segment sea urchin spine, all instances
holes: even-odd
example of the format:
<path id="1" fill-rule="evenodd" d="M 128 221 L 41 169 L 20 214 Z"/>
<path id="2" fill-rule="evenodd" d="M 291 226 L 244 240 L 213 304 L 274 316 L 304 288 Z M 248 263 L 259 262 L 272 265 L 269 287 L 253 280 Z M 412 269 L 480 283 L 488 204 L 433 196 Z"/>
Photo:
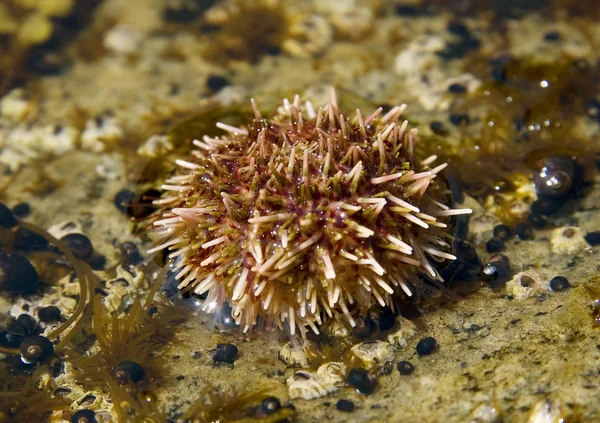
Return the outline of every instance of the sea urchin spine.
<path id="1" fill-rule="evenodd" d="M 162 189 L 169 193 L 154 203 L 163 209 L 153 217 L 159 240 L 149 253 L 170 249 L 179 289 L 208 294 L 203 306 L 203 311 L 214 312 L 229 302 L 235 322 L 247 331 L 262 317 L 268 327 L 287 325 L 293 335 L 297 326 L 303 334 L 308 326 L 316 333 L 322 320 L 343 314 L 351 325 L 355 324 L 351 311 L 357 309 L 364 313 L 372 304 L 391 305 L 393 295 L 409 297 L 414 294 L 407 283 L 420 271 L 428 273 L 432 279 L 443 282 L 430 260 L 456 259 L 446 251 L 449 247 L 443 219 L 452 215 L 470 213 L 471 209 L 451 209 L 438 200 L 444 198 L 435 177 L 446 165 L 432 166 L 434 155 L 416 164 L 414 156 L 417 130 L 407 128 L 408 122 L 398 123 L 406 105 L 398 106 L 383 115 L 381 107 L 364 118 L 358 109 L 352 119 L 339 112 L 335 93 L 332 89 L 331 103 L 316 110 L 310 102 L 301 103 L 297 95 L 292 103 L 286 100 L 272 120 L 264 119 L 253 100 L 254 118 L 246 129 L 217 123 L 227 134 L 222 137 L 203 137 L 193 143 L 197 147 L 188 160 L 176 160 L 180 173 L 168 179 Z"/>

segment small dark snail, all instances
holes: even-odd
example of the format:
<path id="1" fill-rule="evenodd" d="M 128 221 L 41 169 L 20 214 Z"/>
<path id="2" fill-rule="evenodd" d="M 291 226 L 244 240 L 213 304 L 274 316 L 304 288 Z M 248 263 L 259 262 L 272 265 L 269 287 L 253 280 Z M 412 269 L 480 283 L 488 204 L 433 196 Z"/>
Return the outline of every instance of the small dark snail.
<path id="1" fill-rule="evenodd" d="M 133 361 L 123 361 L 116 366 L 114 373 L 118 383 L 122 385 L 126 384 L 130 381 L 136 383 L 143 379 L 146 373 L 141 365 Z"/>
<path id="2" fill-rule="evenodd" d="M 61 239 L 69 248 L 75 257 L 81 260 L 85 260 L 89 259 L 93 256 L 94 252 L 93 246 L 91 242 L 88 237 L 82 234 L 76 233 L 72 233 L 66 235 Z"/>
<path id="3" fill-rule="evenodd" d="M 0 227 L 9 228 L 14 227 L 18 222 L 13 213 L 7 206 L 2 203 L 0 203 Z"/>
<path id="4" fill-rule="evenodd" d="M 272 396 L 268 396 L 270 397 L 265 398 L 262 403 L 260 407 L 260 411 L 265 414 L 268 415 L 273 413 L 279 409 L 281 408 L 281 403 L 278 398 Z"/>
<path id="5" fill-rule="evenodd" d="M 34 290 L 39 284 L 39 280 L 38 275 L 35 269 L 28 259 L 18 254 L 14 254 L 0 253 L 0 290 L 4 290 L 13 293 L 20 293 Z"/>
<path id="6" fill-rule="evenodd" d="M 227 343 L 225 344 L 217 344 L 217 347 L 213 355 L 213 361 L 218 362 L 232 363 L 236 360 L 238 353 L 238 348 L 232 344 Z"/>
<path id="7" fill-rule="evenodd" d="M 37 335 L 33 335 L 24 339 L 19 346 L 19 349 L 21 353 L 21 360 L 27 364 L 31 364 L 43 361 L 53 355 L 54 351 L 54 345 L 45 337 Z"/>
<path id="8" fill-rule="evenodd" d="M 498 254 L 491 257 L 488 261 L 483 267 L 482 272 L 486 281 L 494 284 L 506 282 L 511 278 L 512 274 L 508 258 L 503 254 Z"/>
<path id="9" fill-rule="evenodd" d="M 70 420 L 70 423 L 97 423 L 96 414 L 93 410 L 83 409 L 78 411 L 73 414 Z"/>
<path id="10" fill-rule="evenodd" d="M 356 389 L 361 393 L 367 395 L 373 393 L 377 385 L 377 379 L 375 375 L 362 368 L 354 368 L 349 372 L 346 380 L 348 384 Z"/>
<path id="11" fill-rule="evenodd" d="M 566 196 L 572 188 L 576 170 L 576 164 L 574 160 L 567 156 L 552 156 L 544 159 L 539 169 L 534 172 L 534 183 L 539 196 L 550 197 L 554 198 Z"/>

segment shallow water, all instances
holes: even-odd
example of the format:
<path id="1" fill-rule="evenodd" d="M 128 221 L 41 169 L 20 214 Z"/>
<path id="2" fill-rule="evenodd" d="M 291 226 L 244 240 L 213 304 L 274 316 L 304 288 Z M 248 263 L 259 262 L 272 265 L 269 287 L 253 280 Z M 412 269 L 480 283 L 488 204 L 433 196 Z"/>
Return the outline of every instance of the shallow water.
<path id="1" fill-rule="evenodd" d="M 589 422 L 598 420 L 598 337 L 600 289 L 597 276 L 599 232 L 598 143 L 600 107 L 597 48 L 600 33 L 593 1 L 413 1 L 403 0 L 285 1 L 115 0 L 55 1 L 33 6 L 22 0 L 6 0 L 0 8 L 0 422 L 276 422 L 280 421 L 413 422 Z"/>

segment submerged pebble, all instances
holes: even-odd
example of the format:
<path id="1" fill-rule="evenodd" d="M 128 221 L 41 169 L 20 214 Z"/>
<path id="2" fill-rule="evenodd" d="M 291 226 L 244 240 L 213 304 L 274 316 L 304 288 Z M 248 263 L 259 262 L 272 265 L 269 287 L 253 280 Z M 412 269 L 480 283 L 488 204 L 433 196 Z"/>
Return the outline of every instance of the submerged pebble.
<path id="1" fill-rule="evenodd" d="M 446 135 L 448 134 L 448 130 L 444 124 L 442 122 L 438 121 L 434 121 L 430 123 L 430 128 L 432 132 L 438 135 Z"/>
<path id="2" fill-rule="evenodd" d="M 551 42 L 555 42 L 560 40 L 561 39 L 561 35 L 559 31 L 555 30 L 551 30 L 544 34 L 544 38 L 543 36 L 544 41 Z"/>
<path id="3" fill-rule="evenodd" d="M 449 120 L 453 125 L 458 126 L 462 124 L 468 125 L 469 123 L 469 116 L 465 113 L 453 113 L 449 115 Z"/>
<path id="4" fill-rule="evenodd" d="M 113 199 L 113 203 L 122 213 L 127 213 L 130 208 L 130 205 L 134 196 L 133 192 L 127 189 L 122 189 L 116 193 Z"/>
<path id="5" fill-rule="evenodd" d="M 18 346 L 23 340 L 26 337 L 33 334 L 35 327 L 35 321 L 31 325 L 25 318 L 18 319 L 22 316 L 30 316 L 22 314 L 18 318 L 13 320 L 9 322 L 5 330 L 2 334 L 2 344 L 11 347 Z"/>
<path id="6" fill-rule="evenodd" d="M 449 85 L 448 90 L 450 93 L 459 94 L 465 93 L 467 90 L 465 86 L 461 84 L 457 83 L 452 83 L 454 84 Z"/>
<path id="7" fill-rule="evenodd" d="M 539 214 L 530 214 L 527 219 L 527 222 L 535 229 L 543 229 L 547 227 L 548 226 L 548 222 L 546 218 L 543 215 Z"/>
<path id="8" fill-rule="evenodd" d="M 355 325 L 352 329 L 352 332 L 356 338 L 360 339 L 364 339 L 368 337 L 371 333 L 371 330 L 365 320 L 365 319 L 359 317 L 355 319 Z"/>
<path id="9" fill-rule="evenodd" d="M 464 23 L 459 20 L 451 20 L 447 25 L 447 29 L 449 32 L 462 38 L 470 37 L 471 35 L 469 30 Z"/>

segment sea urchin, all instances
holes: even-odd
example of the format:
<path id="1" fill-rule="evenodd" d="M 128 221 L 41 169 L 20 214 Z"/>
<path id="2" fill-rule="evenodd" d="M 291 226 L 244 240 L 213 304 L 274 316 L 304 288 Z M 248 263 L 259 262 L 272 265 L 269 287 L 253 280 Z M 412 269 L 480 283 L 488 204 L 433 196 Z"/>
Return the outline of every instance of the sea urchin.
<path id="1" fill-rule="evenodd" d="M 287 99 L 272 119 L 264 119 L 253 100 L 254 118 L 245 129 L 217 123 L 227 134 L 222 137 L 203 137 L 193 143 L 197 147 L 188 160 L 176 160 L 181 172 L 167 180 L 161 188 L 169 193 L 154 203 L 162 209 L 153 217 L 159 240 L 150 253 L 170 249 L 179 289 L 208 294 L 202 310 L 214 313 L 227 303 L 231 306 L 233 319 L 247 331 L 261 318 L 268 327 L 287 325 L 293 335 L 297 326 L 303 334 L 308 326 L 316 333 L 324 319 L 342 315 L 354 326 L 353 310 L 364 312 L 374 303 L 392 305 L 394 296 L 411 297 L 414 293 L 407 281 L 415 281 L 417 272 L 428 273 L 432 280 L 443 281 L 429 260 L 456 259 L 448 250 L 445 216 L 470 213 L 471 209 L 451 209 L 439 201 L 444 197 L 436 176 L 447 165 L 431 166 L 435 155 L 417 163 L 414 154 L 417 131 L 398 121 L 406 106 L 396 106 L 383 115 L 381 108 L 364 118 L 358 109 L 351 119 L 339 112 L 335 93 L 332 89 L 331 103 L 316 110 L 310 102 L 301 103 L 297 95 L 292 104 Z"/>

